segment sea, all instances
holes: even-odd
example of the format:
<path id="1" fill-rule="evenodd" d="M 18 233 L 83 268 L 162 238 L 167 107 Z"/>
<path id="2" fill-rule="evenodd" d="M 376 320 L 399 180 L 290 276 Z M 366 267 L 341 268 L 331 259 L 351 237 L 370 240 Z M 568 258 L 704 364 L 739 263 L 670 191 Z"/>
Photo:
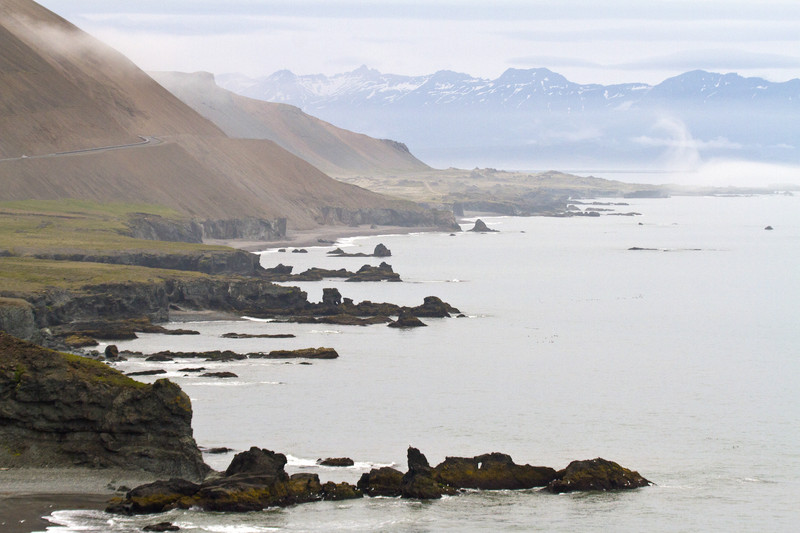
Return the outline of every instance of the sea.
<path id="1" fill-rule="evenodd" d="M 637 471 L 655 484 L 634 491 L 553 495 L 537 491 L 475 491 L 430 502 L 386 498 L 314 503 L 238 515 L 182 509 L 156 516 L 122 517 L 95 511 L 60 510 L 52 513 L 50 532 L 138 532 L 146 525 L 167 520 L 190 532 L 241 533 L 320 531 L 394 532 L 575 531 L 667 532 L 680 531 L 798 531 L 800 527 L 800 196 L 779 194 L 596 200 L 599 217 L 480 217 L 497 233 L 426 233 L 343 239 L 336 244 L 349 252 L 369 252 L 383 242 L 393 254 L 385 260 L 402 276 L 403 283 L 350 283 L 337 280 L 296 284 L 318 302 L 325 287 L 337 287 L 344 297 L 414 306 L 434 294 L 458 308 L 464 317 L 424 320 L 428 327 L 401 330 L 375 325 L 369 327 L 291 324 L 247 318 L 172 325 L 201 331 L 201 336 L 140 335 L 136 340 L 118 343 L 119 349 L 145 352 L 227 349 L 242 352 L 333 346 L 341 357 L 322 361 L 249 360 L 219 363 L 191 360 L 161 363 L 132 359 L 116 366 L 124 372 L 161 368 L 192 397 L 194 437 L 203 448 L 228 447 L 238 452 L 256 446 L 287 454 L 289 472 L 317 473 L 322 480 L 355 482 L 368 469 L 388 465 L 405 471 L 407 447 L 419 447 L 433 466 L 447 457 L 504 452 L 518 463 L 565 468 L 570 461 L 603 457 Z M 330 257 L 328 244 L 297 253 L 266 250 L 260 255 L 263 266 L 292 265 L 296 273 L 313 266 L 354 270 L 383 259 Z M 179 371 L 190 365 L 234 372 L 239 378 L 222 380 Z M 353 468 L 318 467 L 316 459 L 345 456 L 355 460 Z M 293 339 L 224 339 L 221 334 L 295 334 Z M 234 453 L 204 456 L 212 467 L 224 470 Z M 464 229 L 472 228 L 474 218 L 461 221 Z"/>

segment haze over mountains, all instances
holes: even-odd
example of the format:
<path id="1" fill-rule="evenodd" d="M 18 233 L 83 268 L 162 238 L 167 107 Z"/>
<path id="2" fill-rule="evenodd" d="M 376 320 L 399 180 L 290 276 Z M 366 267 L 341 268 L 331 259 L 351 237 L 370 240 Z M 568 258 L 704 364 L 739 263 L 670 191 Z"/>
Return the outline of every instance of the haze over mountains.
<path id="1" fill-rule="evenodd" d="M 0 201 L 11 200 L 76 198 L 100 202 L 146 203 L 167 206 L 189 216 L 209 221 L 217 237 L 269 236 L 276 231 L 275 219 L 287 219 L 290 228 L 313 228 L 322 223 L 370 223 L 412 225 L 432 225 L 435 215 L 413 204 L 394 200 L 332 179 L 313 166 L 270 141 L 232 138 L 155 82 L 122 55 L 30 0 L 3 0 L 0 11 Z M 241 223 L 246 217 L 260 220 L 255 224 Z"/>
<path id="2" fill-rule="evenodd" d="M 195 73 L 158 72 L 149 74 L 163 86 L 206 118 L 213 122 L 231 137 L 246 139 L 268 139 L 315 166 L 327 174 L 337 176 L 430 170 L 428 166 L 413 156 L 404 144 L 384 139 L 377 139 L 342 129 L 304 113 L 295 106 L 266 102 L 241 96 L 221 88 L 215 82 L 213 75 L 208 73 Z"/>
<path id="3" fill-rule="evenodd" d="M 601 168 L 690 169 L 702 161 L 718 158 L 794 164 L 800 163 L 800 78 L 781 83 L 729 74 L 691 71 L 653 86 L 634 83 L 607 86 L 574 83 L 548 69 L 509 70 L 494 81 L 449 71 L 414 77 L 385 74 L 363 67 L 354 71 L 329 77 L 322 75 L 297 75 L 284 70 L 256 80 L 235 73 L 216 77 L 222 87 L 253 98 L 290 104 L 339 126 L 407 143 L 412 152 L 434 167 L 460 166 L 464 168 L 491 166 L 521 169 L 596 169 Z"/>

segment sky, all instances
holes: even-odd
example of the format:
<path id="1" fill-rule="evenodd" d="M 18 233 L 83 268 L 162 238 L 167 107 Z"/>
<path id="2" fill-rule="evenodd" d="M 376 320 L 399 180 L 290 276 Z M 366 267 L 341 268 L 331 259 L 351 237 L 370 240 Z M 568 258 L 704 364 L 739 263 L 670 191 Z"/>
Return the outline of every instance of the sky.
<path id="1" fill-rule="evenodd" d="M 450 69 L 482 78 L 494 79 L 508 68 L 549 68 L 578 83 L 656 83 L 687 71 L 697 69 L 759 77 L 778 82 L 800 77 L 800 0 L 604 0 L 481 0 L 226 0 L 42 0 L 38 2 L 125 54 L 144 70 L 207 71 L 217 74 L 237 72 L 258 78 L 286 68 L 297 74 L 337 74 L 365 65 L 387 74 L 422 75 Z"/>

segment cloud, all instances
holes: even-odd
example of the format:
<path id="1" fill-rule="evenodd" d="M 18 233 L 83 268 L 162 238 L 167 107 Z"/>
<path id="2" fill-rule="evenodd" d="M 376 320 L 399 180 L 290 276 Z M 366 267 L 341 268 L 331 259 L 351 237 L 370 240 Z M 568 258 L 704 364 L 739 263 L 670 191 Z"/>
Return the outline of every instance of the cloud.
<path id="1" fill-rule="evenodd" d="M 644 68 L 659 68 L 684 70 L 703 69 L 720 69 L 725 70 L 777 68 L 782 69 L 800 69 L 800 56 L 795 56 L 767 53 L 761 53 L 730 49 L 717 49 L 715 50 L 698 50 L 684 51 L 668 55 L 644 58 L 634 61 L 606 66 L 618 69 L 629 70 L 638 70 Z"/>

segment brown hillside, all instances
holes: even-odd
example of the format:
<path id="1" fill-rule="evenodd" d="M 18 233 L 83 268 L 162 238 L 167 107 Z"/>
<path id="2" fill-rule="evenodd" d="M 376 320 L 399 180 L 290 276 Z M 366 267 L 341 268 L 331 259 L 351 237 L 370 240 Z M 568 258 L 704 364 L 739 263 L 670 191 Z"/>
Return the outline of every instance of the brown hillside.
<path id="1" fill-rule="evenodd" d="M 408 202 L 400 202 L 331 179 L 316 168 L 269 141 L 232 139 L 141 71 L 126 58 L 30 0 L 3 0 L 0 10 L 0 200 L 80 198 L 101 201 L 161 204 L 202 220 L 230 220 L 251 217 L 267 220 L 286 217 L 290 228 L 303 229 L 325 222 L 431 225 L 432 214 Z M 67 150 L 98 149 L 74 154 L 62 154 Z"/>
<path id="2" fill-rule="evenodd" d="M 336 176 L 430 170 L 428 166 L 414 157 L 404 145 L 390 140 L 380 140 L 339 128 L 309 115 L 294 106 L 268 102 L 242 97 L 217 86 L 212 75 L 208 73 L 189 74 L 170 72 L 151 73 L 154 79 L 203 116 L 212 121 L 231 137 L 250 139 L 269 139 L 327 173 Z"/>

